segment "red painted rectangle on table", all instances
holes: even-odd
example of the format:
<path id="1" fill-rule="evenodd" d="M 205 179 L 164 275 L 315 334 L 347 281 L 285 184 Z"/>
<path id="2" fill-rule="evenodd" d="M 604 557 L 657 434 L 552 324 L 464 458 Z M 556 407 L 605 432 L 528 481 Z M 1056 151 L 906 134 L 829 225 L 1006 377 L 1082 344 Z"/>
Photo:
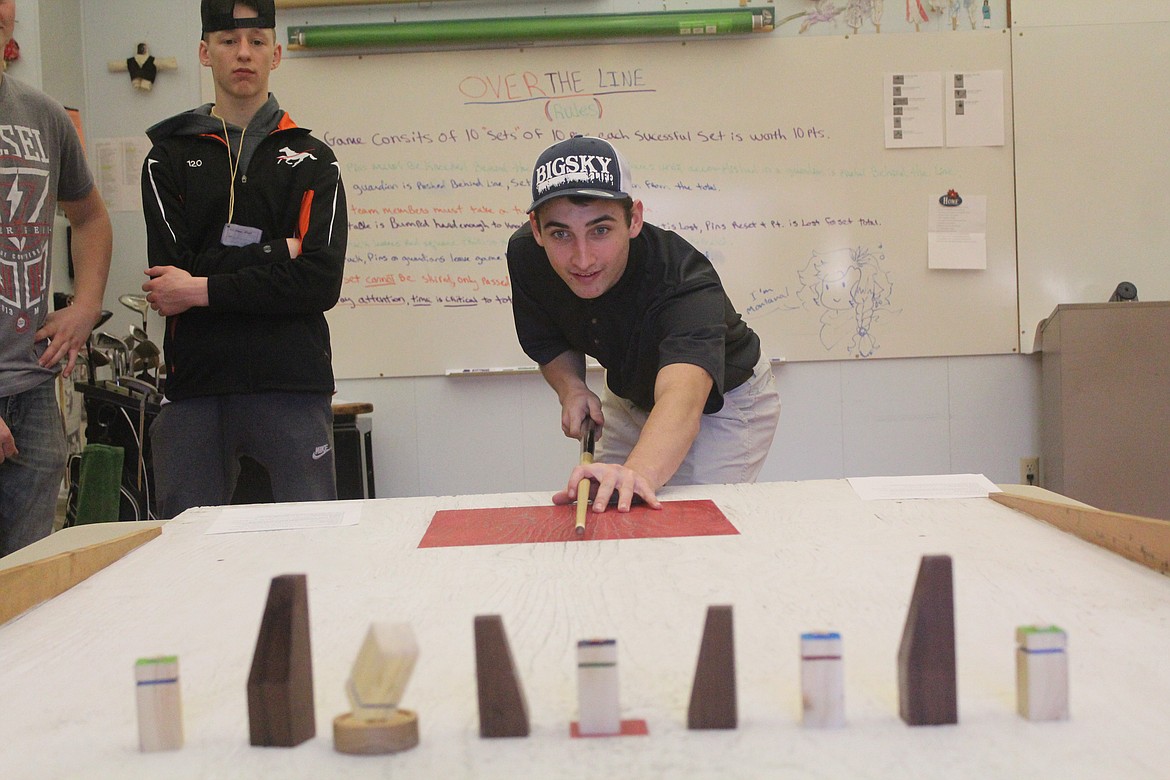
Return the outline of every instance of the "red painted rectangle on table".
<path id="1" fill-rule="evenodd" d="M 621 513 L 612 508 L 603 513 L 589 513 L 584 534 L 575 533 L 575 509 L 574 505 L 444 510 L 436 512 L 418 547 L 436 547 L 673 537 L 731 535 L 739 533 L 714 502 L 707 500 L 663 501 L 659 510 L 636 504 L 628 513 Z"/>
<path id="2" fill-rule="evenodd" d="M 578 721 L 572 721 L 570 725 L 570 737 L 575 739 L 582 738 L 599 738 L 619 736 L 649 736 L 648 725 L 644 719 L 620 720 L 621 729 L 619 733 L 613 734 L 598 734 L 582 735 L 580 732 L 580 726 Z"/>

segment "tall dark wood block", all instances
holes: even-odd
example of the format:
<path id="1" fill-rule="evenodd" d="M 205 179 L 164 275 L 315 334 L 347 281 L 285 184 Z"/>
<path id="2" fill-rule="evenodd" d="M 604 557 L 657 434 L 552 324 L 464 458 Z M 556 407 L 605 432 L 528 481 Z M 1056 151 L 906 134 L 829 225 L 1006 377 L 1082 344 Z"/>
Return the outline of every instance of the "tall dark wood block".
<path id="1" fill-rule="evenodd" d="M 952 562 L 948 555 L 929 555 L 922 558 L 898 654 L 898 671 L 900 716 L 910 726 L 953 724 L 958 722 Z"/>
<path id="2" fill-rule="evenodd" d="M 497 615 L 481 615 L 474 618 L 476 658 L 476 673 L 480 726 L 480 736 L 484 738 L 513 737 L 525 737 L 529 735 L 529 724 L 526 701 L 516 670 L 501 617 Z"/>
<path id="3" fill-rule="evenodd" d="M 247 684 L 250 742 L 257 746 L 293 747 L 315 736 L 315 722 L 306 575 L 280 575 L 272 580 Z"/>
<path id="4" fill-rule="evenodd" d="M 688 710 L 688 729 L 733 729 L 737 727 L 737 702 L 732 606 L 709 606 L 706 619 Z"/>

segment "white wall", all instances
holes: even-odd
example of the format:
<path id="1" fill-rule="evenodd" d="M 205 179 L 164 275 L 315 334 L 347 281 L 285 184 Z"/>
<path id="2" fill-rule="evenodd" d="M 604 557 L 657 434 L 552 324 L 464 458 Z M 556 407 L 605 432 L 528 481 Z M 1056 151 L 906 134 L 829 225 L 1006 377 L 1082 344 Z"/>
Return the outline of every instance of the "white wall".
<path id="1" fill-rule="evenodd" d="M 1019 458 L 1039 454 L 1040 355 L 975 357 L 794 363 L 775 367 L 783 402 L 780 429 L 760 480 L 785 480 L 930 473 L 983 473 L 996 482 L 1017 482 Z M 347 398 L 374 402 L 375 467 L 380 495 L 423 495 L 520 490 L 550 490 L 560 487 L 577 455 L 576 444 L 560 435 L 557 399 L 538 376 L 447 377 L 342 381 L 340 391 Z M 590 375 L 592 385 L 601 375 Z"/>
<path id="2" fill-rule="evenodd" d="M 9 64 L 5 72 L 26 83 L 43 89 L 42 70 L 42 55 L 40 21 L 40 6 L 42 2 L 31 2 L 27 0 L 16 0 L 16 22 L 13 32 L 13 38 L 20 47 L 20 59 Z"/>
<path id="3" fill-rule="evenodd" d="M 81 31 L 81 0 L 55 0 L 50 3 L 43 3 L 39 15 L 42 56 L 42 88 L 65 105 L 78 108 L 84 101 L 84 83 L 75 77 L 83 68 L 83 56 L 79 42 Z M 18 5 L 23 7 L 25 3 L 18 0 Z"/>
<path id="4" fill-rule="evenodd" d="M 787 364 L 776 367 L 784 404 L 780 430 L 761 479 L 781 480 L 888 474 L 982 472 L 998 483 L 1017 481 L 1019 458 L 1039 454 L 1039 356 L 1003 355 L 982 357 L 851 361 Z M 374 451 L 377 491 L 380 497 L 558 489 L 577 458 L 577 445 L 561 436 L 556 398 L 537 375 L 452 378 L 434 377 L 340 381 L 341 398 L 373 402 Z M 201 103 L 196 50 L 199 34 L 198 4 L 191 0 L 80 0 L 86 132 L 91 139 L 138 135 L 151 123 Z M 113 219 L 117 247 L 105 304 L 116 311 L 111 332 L 122 333 L 138 317 L 116 303 L 119 293 L 138 291 L 145 262 L 145 237 L 140 213 L 115 213 Z M 144 94 L 130 88 L 128 75 L 108 73 L 106 62 L 130 56 L 139 41 L 147 41 L 156 56 L 177 56 L 179 71 L 161 73 L 152 92 Z M 281 95 L 279 69 L 273 76 L 273 90 L 295 117 L 297 96 Z M 19 0 L 22 16 L 37 2 Z M 539 13 L 544 4 L 528 3 L 527 13 Z M 151 333 L 161 333 L 161 323 L 151 322 Z M 38 0 L 46 8 L 58 0 Z M 435 4 L 450 9 L 464 3 Z"/>

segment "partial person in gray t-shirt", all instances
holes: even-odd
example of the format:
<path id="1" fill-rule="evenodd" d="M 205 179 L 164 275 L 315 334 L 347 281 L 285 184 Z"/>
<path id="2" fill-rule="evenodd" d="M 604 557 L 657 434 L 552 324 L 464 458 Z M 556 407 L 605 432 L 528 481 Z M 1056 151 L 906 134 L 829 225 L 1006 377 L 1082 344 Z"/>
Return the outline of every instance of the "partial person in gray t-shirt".
<path id="1" fill-rule="evenodd" d="M 7 554 L 50 534 L 65 464 L 64 434 L 53 381 L 59 371 L 69 375 L 100 313 L 113 248 L 110 219 L 87 166 L 77 132 L 62 106 L 44 94 L 0 72 L 0 342 L 0 555 Z M 72 251 L 75 273 L 73 305 L 51 312 L 51 245 L 56 206 L 61 205 L 72 229 Z M 12 38 L 16 0 L 0 0 L 0 50 Z"/>

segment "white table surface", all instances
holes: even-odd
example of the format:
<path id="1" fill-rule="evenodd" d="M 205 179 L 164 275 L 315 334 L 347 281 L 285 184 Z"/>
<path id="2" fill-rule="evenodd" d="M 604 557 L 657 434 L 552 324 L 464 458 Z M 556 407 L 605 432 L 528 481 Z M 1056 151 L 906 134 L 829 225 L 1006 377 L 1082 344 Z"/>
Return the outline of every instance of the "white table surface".
<path id="1" fill-rule="evenodd" d="M 843 480 L 672 489 L 665 499 L 713 498 L 742 534 L 733 536 L 416 549 L 435 510 L 546 504 L 550 493 L 365 500 L 360 525 L 340 528 L 218 535 L 204 533 L 220 509 L 194 509 L 164 525 L 163 535 L 69 591 L 0 627 L 0 778 L 242 778 L 246 777 L 545 778 L 661 777 L 1038 778 L 1166 777 L 1170 769 L 1170 579 L 985 499 L 861 502 Z M 295 748 L 253 748 L 248 743 L 246 680 L 271 577 L 288 573 L 307 574 L 318 736 Z M 420 713 L 421 746 L 391 757 L 346 756 L 332 750 L 331 719 L 348 709 L 343 686 L 370 621 L 408 621 L 414 628 L 421 654 L 401 704 Z M 959 725 L 910 728 L 898 718 L 896 655 L 920 558 L 924 553 L 952 555 L 956 606 Z M 472 621 L 477 614 L 502 614 L 528 701 L 532 734 L 524 739 L 479 739 Z M 1031 623 L 1055 623 L 1069 632 L 1071 720 L 1031 724 L 1015 712 L 1014 629 Z M 711 604 L 733 604 L 740 726 L 734 731 L 688 732 L 686 712 L 706 609 Z M 650 736 L 570 740 L 568 723 L 576 717 L 575 643 L 590 636 L 617 638 L 623 717 L 647 720 Z M 136 658 L 165 654 L 179 655 L 186 745 L 175 753 L 138 752 L 133 673 Z M 839 630 L 844 638 L 847 727 L 829 732 L 800 726 L 799 633 L 812 630 Z"/>

